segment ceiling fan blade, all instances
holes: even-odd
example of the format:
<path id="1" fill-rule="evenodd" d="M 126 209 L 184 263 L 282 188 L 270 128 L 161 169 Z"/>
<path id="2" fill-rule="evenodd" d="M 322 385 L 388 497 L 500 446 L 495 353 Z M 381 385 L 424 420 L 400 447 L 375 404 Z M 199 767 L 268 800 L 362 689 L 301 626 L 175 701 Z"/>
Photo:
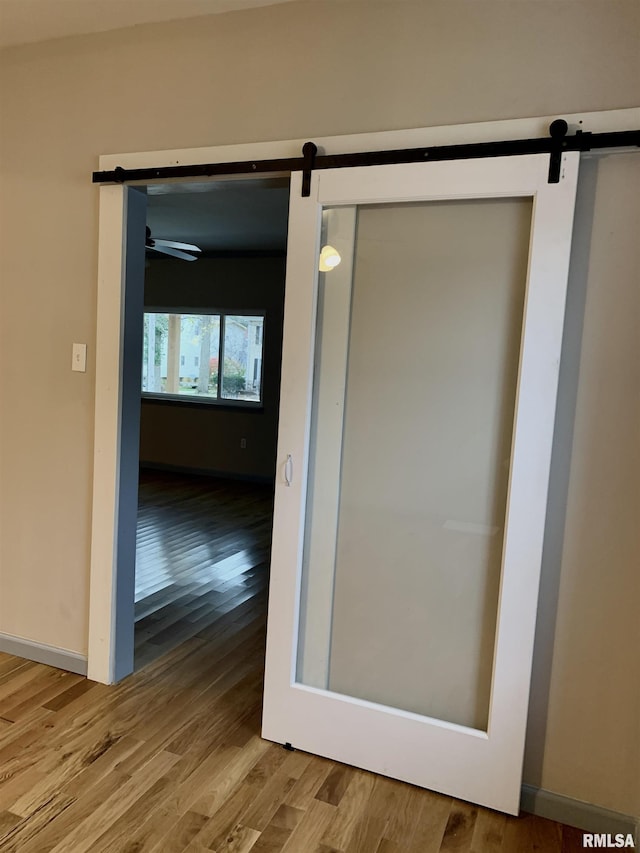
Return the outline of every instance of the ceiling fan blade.
<path id="1" fill-rule="evenodd" d="M 188 261 L 194 261 L 198 259 L 198 257 L 176 249 L 163 246 L 156 246 L 158 245 L 151 246 L 147 245 L 146 249 Z"/>
<path id="2" fill-rule="evenodd" d="M 200 252 L 201 250 L 198 246 L 191 244 L 180 242 L 161 239 L 154 238 L 154 242 L 156 246 L 160 246 L 194 252 Z"/>

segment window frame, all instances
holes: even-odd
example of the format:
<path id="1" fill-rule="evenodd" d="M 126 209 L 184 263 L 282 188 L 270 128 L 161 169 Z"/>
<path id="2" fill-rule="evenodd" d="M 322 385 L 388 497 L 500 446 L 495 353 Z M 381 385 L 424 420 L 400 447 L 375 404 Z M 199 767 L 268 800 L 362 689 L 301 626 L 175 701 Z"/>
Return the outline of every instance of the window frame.
<path id="1" fill-rule="evenodd" d="M 141 390 L 141 398 L 143 402 L 164 403 L 195 407 L 210 406 L 228 408 L 238 408 L 261 411 L 264 407 L 264 377 L 266 309 L 242 309 L 154 306 L 143 307 L 143 323 L 148 314 L 184 315 L 218 317 L 220 321 L 220 330 L 218 352 L 218 372 L 217 393 L 215 397 L 171 393 Z M 222 397 L 222 371 L 224 367 L 226 321 L 228 317 L 258 317 L 262 319 L 262 331 L 260 344 L 261 358 L 259 382 L 260 392 L 259 400 L 248 400 Z M 142 366 L 141 364 L 141 387 L 142 382 Z"/>

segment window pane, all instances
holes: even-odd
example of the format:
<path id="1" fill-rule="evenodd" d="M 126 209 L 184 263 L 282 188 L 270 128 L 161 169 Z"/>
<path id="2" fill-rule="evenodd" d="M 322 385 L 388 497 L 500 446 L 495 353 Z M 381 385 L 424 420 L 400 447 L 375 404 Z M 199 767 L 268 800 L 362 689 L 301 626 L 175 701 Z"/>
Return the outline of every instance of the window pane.
<path id="1" fill-rule="evenodd" d="M 235 399 L 260 403 L 261 397 L 264 316 L 225 315 L 224 320 L 224 364 L 221 395 L 224 399 Z"/>
<path id="2" fill-rule="evenodd" d="M 146 392 L 184 396 L 218 398 L 218 369 L 220 338 L 220 316 L 204 314 L 174 314 L 153 312 L 144 314 L 144 344 L 142 374 L 142 391 Z"/>

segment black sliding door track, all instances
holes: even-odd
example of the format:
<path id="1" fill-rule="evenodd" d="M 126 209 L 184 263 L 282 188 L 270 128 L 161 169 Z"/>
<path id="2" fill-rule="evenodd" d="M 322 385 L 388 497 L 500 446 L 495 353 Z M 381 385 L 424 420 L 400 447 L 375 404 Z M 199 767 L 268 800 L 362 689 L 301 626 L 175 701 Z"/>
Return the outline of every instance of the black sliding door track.
<path id="1" fill-rule="evenodd" d="M 549 183 L 559 183 L 562 153 L 571 151 L 586 152 L 593 150 L 640 147 L 640 130 L 594 133 L 578 131 L 573 135 L 567 135 L 568 127 L 566 120 L 558 119 L 549 126 L 549 137 L 437 146 L 344 154 L 318 154 L 317 146 L 311 141 L 304 143 L 301 157 L 132 169 L 125 169 L 119 166 L 112 170 L 93 172 L 93 183 L 123 183 L 155 180 L 222 176 L 227 175 L 303 172 L 302 195 L 309 195 L 311 174 L 315 170 L 350 167 L 497 157 L 533 154 L 549 154 Z"/>

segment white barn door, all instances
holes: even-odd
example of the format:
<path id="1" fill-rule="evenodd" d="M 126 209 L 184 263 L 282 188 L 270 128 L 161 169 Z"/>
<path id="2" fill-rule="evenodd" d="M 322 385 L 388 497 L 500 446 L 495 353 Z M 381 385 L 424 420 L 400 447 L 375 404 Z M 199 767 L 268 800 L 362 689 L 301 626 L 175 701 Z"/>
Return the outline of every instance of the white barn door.
<path id="1" fill-rule="evenodd" d="M 560 183 L 548 184 L 548 155 L 315 171 L 309 197 L 301 197 L 301 174 L 292 178 L 278 456 L 264 702 L 263 737 L 509 813 L 518 812 L 529 687 L 578 158 L 564 154 Z"/>

